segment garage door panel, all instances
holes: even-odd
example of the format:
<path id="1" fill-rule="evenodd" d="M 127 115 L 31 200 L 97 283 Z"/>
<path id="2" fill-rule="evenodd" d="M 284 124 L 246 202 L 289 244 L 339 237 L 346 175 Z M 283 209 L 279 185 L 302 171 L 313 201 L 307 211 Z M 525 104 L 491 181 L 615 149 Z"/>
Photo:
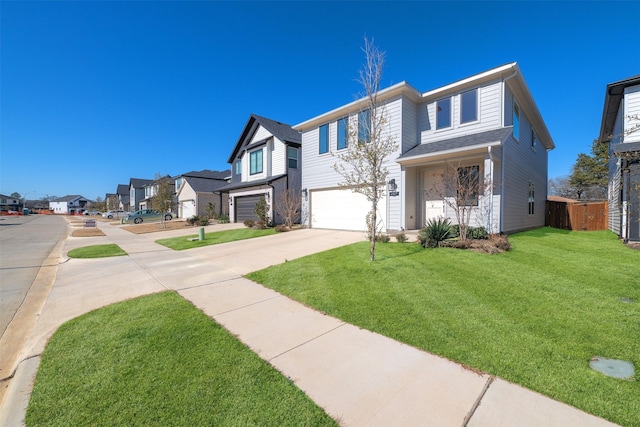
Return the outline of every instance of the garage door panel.
<path id="1" fill-rule="evenodd" d="M 370 209 L 370 203 L 363 195 L 347 190 L 317 190 L 311 192 L 311 226 L 315 228 L 337 229 L 361 231 L 366 231 L 366 217 Z M 377 214 L 379 227 L 386 229 L 386 204 L 384 198 L 379 202 Z"/>
<path id="2" fill-rule="evenodd" d="M 236 197 L 234 202 L 235 204 L 235 222 L 242 222 L 246 220 L 253 220 L 257 221 L 258 218 L 254 211 L 255 211 L 255 205 L 263 195 L 252 195 L 248 196 Z"/>

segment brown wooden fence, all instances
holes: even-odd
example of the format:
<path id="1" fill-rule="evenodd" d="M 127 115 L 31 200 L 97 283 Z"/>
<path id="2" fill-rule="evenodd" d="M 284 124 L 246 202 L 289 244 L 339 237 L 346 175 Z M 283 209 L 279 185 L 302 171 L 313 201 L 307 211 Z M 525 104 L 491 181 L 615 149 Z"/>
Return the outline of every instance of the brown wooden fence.
<path id="1" fill-rule="evenodd" d="M 585 231 L 606 230 L 608 227 L 608 202 L 565 202 L 546 200 L 546 225 L 556 228 L 567 229 L 577 231 Z"/>

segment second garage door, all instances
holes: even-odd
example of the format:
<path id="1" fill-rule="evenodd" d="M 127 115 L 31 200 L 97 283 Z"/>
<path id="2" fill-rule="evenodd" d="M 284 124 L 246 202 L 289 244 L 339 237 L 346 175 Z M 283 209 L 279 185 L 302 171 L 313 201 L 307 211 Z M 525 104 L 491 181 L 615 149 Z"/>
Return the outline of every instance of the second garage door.
<path id="1" fill-rule="evenodd" d="M 311 227 L 318 228 L 364 231 L 366 230 L 366 216 L 370 209 L 370 202 L 367 201 L 365 196 L 348 190 L 316 190 L 311 192 Z M 386 229 L 386 202 L 384 196 L 378 203 L 377 220 L 379 229 Z"/>
<path id="2" fill-rule="evenodd" d="M 236 197 L 234 202 L 235 204 L 235 222 L 242 222 L 246 220 L 253 220 L 257 221 L 258 218 L 254 211 L 255 210 L 255 206 L 258 201 L 264 195 L 251 195 L 249 196 Z"/>

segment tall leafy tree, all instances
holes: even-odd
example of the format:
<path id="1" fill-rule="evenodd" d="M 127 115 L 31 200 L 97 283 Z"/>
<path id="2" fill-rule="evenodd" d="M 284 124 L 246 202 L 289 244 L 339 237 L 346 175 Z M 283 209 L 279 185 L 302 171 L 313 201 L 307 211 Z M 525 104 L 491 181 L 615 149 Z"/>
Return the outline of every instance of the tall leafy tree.
<path id="1" fill-rule="evenodd" d="M 570 185 L 574 188 L 578 199 L 588 198 L 591 199 L 602 199 L 606 198 L 608 182 L 608 144 L 599 142 L 597 139 L 592 142 L 591 155 L 580 153 L 573 167 L 569 180 Z"/>
<path id="2" fill-rule="evenodd" d="M 343 179 L 340 186 L 365 196 L 371 207 L 366 219 L 370 243 L 370 260 L 375 261 L 376 238 L 378 233 L 377 226 L 377 205 L 385 193 L 388 171 L 385 165 L 386 158 L 397 150 L 397 146 L 394 137 L 386 132 L 388 124 L 384 103 L 379 101 L 378 96 L 385 59 L 385 53 L 379 50 L 374 44 L 372 40 L 365 38 L 363 51 L 365 55 L 365 62 L 360 70 L 358 82 L 362 85 L 364 92 L 364 103 L 358 115 L 358 123 L 350 123 L 348 130 L 348 148 L 336 156 L 340 161 L 334 165 L 334 169 Z"/>

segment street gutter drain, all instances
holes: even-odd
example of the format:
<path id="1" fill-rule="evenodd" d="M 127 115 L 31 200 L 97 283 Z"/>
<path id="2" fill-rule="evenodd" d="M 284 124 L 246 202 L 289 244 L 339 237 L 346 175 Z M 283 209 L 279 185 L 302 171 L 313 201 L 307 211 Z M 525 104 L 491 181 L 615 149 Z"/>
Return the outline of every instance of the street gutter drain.
<path id="1" fill-rule="evenodd" d="M 598 356 L 591 357 L 591 359 L 589 364 L 591 368 L 607 376 L 620 379 L 631 379 L 635 376 L 634 366 L 631 362 L 613 359 L 609 359 Z"/>

